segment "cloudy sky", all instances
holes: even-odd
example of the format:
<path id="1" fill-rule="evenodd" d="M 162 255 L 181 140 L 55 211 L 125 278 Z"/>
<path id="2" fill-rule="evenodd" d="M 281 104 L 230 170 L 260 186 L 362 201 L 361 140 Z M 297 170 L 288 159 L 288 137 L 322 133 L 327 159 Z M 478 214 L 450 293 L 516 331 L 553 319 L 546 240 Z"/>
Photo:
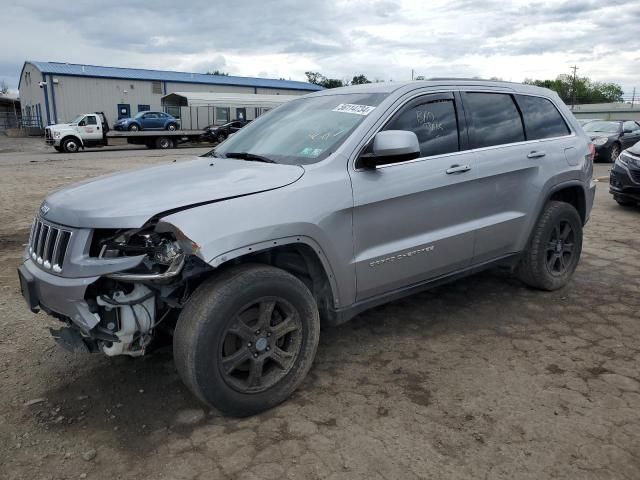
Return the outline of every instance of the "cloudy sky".
<path id="1" fill-rule="evenodd" d="M 362 72 L 371 79 L 402 81 L 410 79 L 412 69 L 424 76 L 499 77 L 506 80 L 521 81 L 526 78 L 553 78 L 575 64 L 579 66 L 578 74 L 598 80 L 619 82 L 629 94 L 635 85 L 640 93 L 640 0 L 583 0 L 536 2 L 489 0 L 331 0 L 313 1 L 225 0 L 108 2 L 87 0 L 78 2 L 22 0 L 0 0 L 0 10 L 4 19 L 0 34 L 0 78 L 15 90 L 23 63 L 25 59 L 201 72 L 219 69 L 234 75 L 259 76 L 304 80 L 304 71 L 313 70 L 333 78 L 349 78 Z"/>

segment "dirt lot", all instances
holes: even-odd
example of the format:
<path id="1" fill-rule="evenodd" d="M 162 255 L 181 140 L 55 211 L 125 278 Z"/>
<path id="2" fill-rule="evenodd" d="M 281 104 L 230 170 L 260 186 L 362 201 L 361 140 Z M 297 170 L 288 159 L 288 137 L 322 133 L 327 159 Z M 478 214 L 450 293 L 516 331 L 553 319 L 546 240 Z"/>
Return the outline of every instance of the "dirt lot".
<path id="1" fill-rule="evenodd" d="M 9 479 L 118 478 L 189 479 L 355 479 L 474 478 L 537 479 L 545 478 L 638 479 L 640 473 L 640 209 L 622 209 L 608 196 L 606 184 L 600 184 L 592 217 L 587 227 L 583 257 L 572 283 L 566 289 L 550 294 L 527 289 L 504 273 L 495 270 L 366 312 L 340 328 L 323 331 L 318 356 L 309 377 L 290 401 L 266 414 L 243 420 L 225 418 L 199 404 L 182 385 L 173 366 L 170 349 L 139 359 L 74 356 L 56 347 L 47 330 L 57 324 L 43 314 L 30 314 L 21 299 L 15 271 L 32 216 L 47 191 L 92 176 L 199 154 L 203 149 L 109 151 L 64 155 L 45 150 L 33 142 L 24 142 L 17 153 L 0 153 L 0 477 Z M 607 165 L 597 165 L 597 176 L 607 176 Z M 0 152 L 12 149 L 1 141 Z"/>

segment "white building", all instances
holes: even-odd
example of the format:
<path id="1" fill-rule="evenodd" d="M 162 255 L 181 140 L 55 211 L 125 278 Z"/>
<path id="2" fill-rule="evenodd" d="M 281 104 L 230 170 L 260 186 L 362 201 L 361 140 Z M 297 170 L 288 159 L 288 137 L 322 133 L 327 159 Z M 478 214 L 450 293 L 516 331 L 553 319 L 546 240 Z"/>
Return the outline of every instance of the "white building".
<path id="1" fill-rule="evenodd" d="M 120 118 L 133 116 L 140 111 L 151 110 L 162 110 L 161 98 L 175 92 L 205 92 L 239 94 L 280 95 L 301 95 L 322 89 L 322 87 L 304 82 L 261 78 L 226 76 L 178 72 L 86 65 L 51 62 L 26 61 L 21 72 L 19 90 L 23 116 L 36 119 L 40 126 L 68 121 L 79 114 L 90 112 L 104 112 L 111 125 Z M 238 110 L 231 106 L 216 106 L 212 113 L 212 123 L 220 123 L 243 116 L 249 120 L 255 117 L 257 110 L 245 105 Z"/>

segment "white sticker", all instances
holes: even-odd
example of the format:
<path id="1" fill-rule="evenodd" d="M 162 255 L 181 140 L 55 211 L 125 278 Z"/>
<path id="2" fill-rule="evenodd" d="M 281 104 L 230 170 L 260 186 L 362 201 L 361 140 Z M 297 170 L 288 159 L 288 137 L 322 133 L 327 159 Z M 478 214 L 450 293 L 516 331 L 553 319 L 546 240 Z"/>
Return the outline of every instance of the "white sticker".
<path id="1" fill-rule="evenodd" d="M 361 115 L 366 116 L 376 108 L 372 106 L 353 104 L 340 104 L 332 110 L 338 112 L 349 113 Z"/>

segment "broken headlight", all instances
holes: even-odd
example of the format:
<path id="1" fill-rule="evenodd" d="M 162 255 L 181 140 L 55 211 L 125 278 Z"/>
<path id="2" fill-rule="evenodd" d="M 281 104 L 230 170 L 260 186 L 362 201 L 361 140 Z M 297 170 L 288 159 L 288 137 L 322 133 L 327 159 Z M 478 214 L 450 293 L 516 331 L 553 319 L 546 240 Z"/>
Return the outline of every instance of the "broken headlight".
<path id="1" fill-rule="evenodd" d="M 169 232 L 158 233 L 151 229 L 134 229 L 132 230 L 118 230 L 110 234 L 100 231 L 95 231 L 92 250 L 100 258 L 111 258 L 125 256 L 136 256 L 145 255 L 144 264 L 151 270 L 157 271 L 156 266 L 170 266 L 178 257 L 182 256 L 183 252 L 173 233 Z"/>

